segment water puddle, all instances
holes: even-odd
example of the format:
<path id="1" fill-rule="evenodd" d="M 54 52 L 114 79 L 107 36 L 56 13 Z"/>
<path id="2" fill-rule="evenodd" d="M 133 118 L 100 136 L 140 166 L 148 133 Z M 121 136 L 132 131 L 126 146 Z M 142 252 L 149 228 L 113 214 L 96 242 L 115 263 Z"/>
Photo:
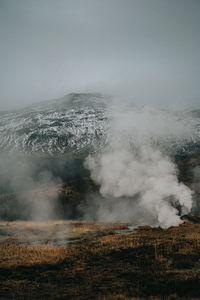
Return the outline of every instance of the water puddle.
<path id="1" fill-rule="evenodd" d="M 117 235 L 118 233 L 119 235 L 122 234 L 132 234 L 133 233 L 135 228 L 136 228 L 138 227 L 132 224 L 129 225 L 128 223 L 127 227 L 129 228 L 118 230 L 115 231 Z"/>

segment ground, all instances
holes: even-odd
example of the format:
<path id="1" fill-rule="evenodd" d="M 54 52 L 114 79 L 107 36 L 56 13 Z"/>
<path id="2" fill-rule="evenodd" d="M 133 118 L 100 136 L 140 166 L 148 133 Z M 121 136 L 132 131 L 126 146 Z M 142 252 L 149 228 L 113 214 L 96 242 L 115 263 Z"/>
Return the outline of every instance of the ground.
<path id="1" fill-rule="evenodd" d="M 200 218 L 189 216 L 184 218 L 184 223 L 178 227 L 172 227 L 168 229 L 154 228 L 145 226 L 130 230 L 129 224 L 115 224 L 71 221 L 57 221 L 45 223 L 21 222 L 1 222 L 0 227 L 1 232 L 0 263 L 0 299 L 144 299 L 200 299 Z"/>

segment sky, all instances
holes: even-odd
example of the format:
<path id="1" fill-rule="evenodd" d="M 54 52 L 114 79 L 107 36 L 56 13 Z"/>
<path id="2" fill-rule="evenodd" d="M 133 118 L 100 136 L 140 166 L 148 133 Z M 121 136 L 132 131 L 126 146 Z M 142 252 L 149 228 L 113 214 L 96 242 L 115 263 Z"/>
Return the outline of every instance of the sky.
<path id="1" fill-rule="evenodd" d="M 122 100 L 126 98 L 139 105 L 151 105 L 193 108 L 200 108 L 200 0 L 194 0 L 36 0 L 0 0 L 0 110 L 14 109 L 47 99 L 56 99 L 72 92 L 98 92 L 120 96 Z"/>

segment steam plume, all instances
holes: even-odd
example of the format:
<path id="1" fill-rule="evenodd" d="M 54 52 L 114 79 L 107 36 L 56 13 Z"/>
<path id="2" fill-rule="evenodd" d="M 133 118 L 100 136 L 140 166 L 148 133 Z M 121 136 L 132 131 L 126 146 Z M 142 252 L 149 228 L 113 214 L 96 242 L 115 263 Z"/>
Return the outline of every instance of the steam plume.
<path id="1" fill-rule="evenodd" d="M 164 228 L 182 223 L 178 213 L 188 213 L 192 207 L 192 193 L 190 189 L 182 183 L 179 182 L 177 177 L 178 173 L 176 166 L 171 160 L 170 155 L 179 147 L 191 138 L 191 132 L 187 122 L 187 116 L 182 119 L 175 113 L 144 108 L 139 110 L 135 108 L 120 110 L 115 110 L 110 117 L 112 117 L 112 122 L 108 137 L 108 141 L 105 148 L 102 152 L 92 156 L 88 156 L 85 165 L 91 172 L 91 177 L 96 183 L 100 185 L 100 192 L 104 199 L 101 204 L 98 204 L 98 218 L 105 217 L 116 220 L 127 221 L 133 221 L 138 224 L 159 225 Z M 109 201 L 112 208 L 109 207 Z"/>

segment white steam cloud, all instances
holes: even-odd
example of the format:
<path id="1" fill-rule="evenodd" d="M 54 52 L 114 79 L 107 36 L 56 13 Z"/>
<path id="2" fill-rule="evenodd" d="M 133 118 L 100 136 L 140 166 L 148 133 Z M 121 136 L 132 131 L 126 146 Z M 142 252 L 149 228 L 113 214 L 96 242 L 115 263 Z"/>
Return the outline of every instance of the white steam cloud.
<path id="1" fill-rule="evenodd" d="M 147 108 L 140 109 L 132 108 L 124 108 L 116 106 L 113 114 L 113 107 L 111 116 L 112 122 L 108 137 L 107 145 L 102 152 L 87 158 L 85 165 L 91 172 L 91 177 L 100 187 L 100 192 L 103 197 L 101 204 L 97 198 L 97 217 L 104 220 L 125 221 L 132 221 L 137 224 L 143 224 L 156 226 L 158 225 L 164 228 L 178 225 L 182 222 L 178 213 L 188 213 L 192 207 L 192 191 L 185 185 L 179 182 L 177 177 L 178 173 L 176 166 L 172 161 L 167 153 L 172 153 L 176 149 L 185 143 L 190 141 L 194 136 L 192 133 L 193 123 L 193 119 L 186 115 L 181 119 L 181 114 Z"/>

